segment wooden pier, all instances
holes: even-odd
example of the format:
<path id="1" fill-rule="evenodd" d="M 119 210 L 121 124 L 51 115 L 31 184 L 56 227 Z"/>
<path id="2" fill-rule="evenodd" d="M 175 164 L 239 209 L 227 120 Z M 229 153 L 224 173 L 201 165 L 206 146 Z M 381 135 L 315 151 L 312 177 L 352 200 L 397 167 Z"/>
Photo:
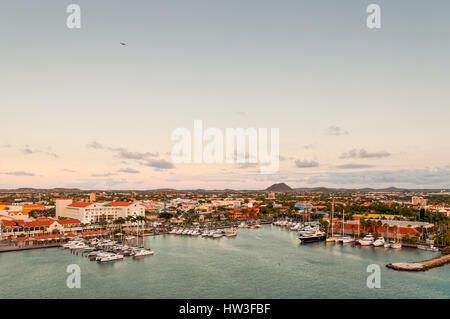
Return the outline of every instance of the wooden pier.
<path id="1" fill-rule="evenodd" d="M 438 267 L 443 266 L 450 263 L 450 254 L 447 254 L 428 260 L 420 262 L 416 262 L 410 263 L 406 262 L 402 263 L 395 263 L 387 264 L 386 267 L 392 269 L 402 271 L 425 271 L 434 268 Z"/>

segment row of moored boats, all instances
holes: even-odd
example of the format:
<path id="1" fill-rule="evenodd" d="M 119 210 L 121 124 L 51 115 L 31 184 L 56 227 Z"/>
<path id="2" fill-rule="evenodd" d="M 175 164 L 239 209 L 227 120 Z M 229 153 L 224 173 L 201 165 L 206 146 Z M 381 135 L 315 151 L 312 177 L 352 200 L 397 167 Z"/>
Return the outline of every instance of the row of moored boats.
<path id="1" fill-rule="evenodd" d="M 229 237 L 233 237 L 237 236 L 237 230 L 233 228 L 234 229 L 226 230 L 213 230 L 196 228 L 192 229 L 188 228 L 175 228 L 170 231 L 169 230 L 169 234 L 179 235 L 192 236 L 197 236 L 213 238 Z"/>
<path id="2" fill-rule="evenodd" d="M 141 258 L 155 254 L 152 250 L 141 247 L 134 247 L 115 241 L 108 239 L 93 239 L 89 241 L 81 239 L 75 239 L 61 246 L 65 249 L 69 249 L 73 251 L 80 251 L 82 254 L 87 256 L 90 260 L 94 260 L 102 263 L 111 261 L 122 260 L 126 256 L 131 256 L 134 258 Z"/>

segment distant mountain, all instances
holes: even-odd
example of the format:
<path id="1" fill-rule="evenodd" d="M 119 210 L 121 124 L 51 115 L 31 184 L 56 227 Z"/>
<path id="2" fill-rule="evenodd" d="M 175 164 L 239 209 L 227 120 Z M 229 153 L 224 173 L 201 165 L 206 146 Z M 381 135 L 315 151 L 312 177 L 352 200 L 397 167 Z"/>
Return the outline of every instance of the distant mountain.
<path id="1" fill-rule="evenodd" d="M 276 183 L 278 184 L 274 184 L 267 188 L 266 191 L 281 192 L 286 192 L 293 191 L 293 189 L 284 183 Z"/>

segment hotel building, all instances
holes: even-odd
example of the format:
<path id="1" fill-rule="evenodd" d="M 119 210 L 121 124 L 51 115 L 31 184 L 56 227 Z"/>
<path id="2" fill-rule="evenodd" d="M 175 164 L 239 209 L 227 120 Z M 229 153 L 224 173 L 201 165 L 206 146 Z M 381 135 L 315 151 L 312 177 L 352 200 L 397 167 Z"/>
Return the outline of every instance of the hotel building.
<path id="1" fill-rule="evenodd" d="M 145 217 L 145 206 L 137 202 L 74 202 L 70 199 L 55 199 L 56 209 L 56 218 L 63 217 L 77 219 L 84 223 L 98 223 L 103 217 L 108 221 L 114 220 L 120 217 L 125 218 L 129 216 L 135 217 L 140 216 Z"/>

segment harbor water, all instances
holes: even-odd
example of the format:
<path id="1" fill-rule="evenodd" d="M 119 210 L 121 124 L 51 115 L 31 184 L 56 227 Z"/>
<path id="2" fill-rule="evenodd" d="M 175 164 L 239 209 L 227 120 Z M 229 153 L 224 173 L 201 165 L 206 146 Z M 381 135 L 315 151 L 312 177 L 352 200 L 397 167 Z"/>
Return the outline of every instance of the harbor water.
<path id="1" fill-rule="evenodd" d="M 126 257 L 121 261 L 101 264 L 67 250 L 52 248 L 4 253 L 0 254 L 0 298 L 450 298 L 450 266 L 439 267 L 425 272 L 398 272 L 385 267 L 387 263 L 419 261 L 435 257 L 438 253 L 410 248 L 404 248 L 399 250 L 369 247 L 357 247 L 335 244 L 318 243 L 300 244 L 295 232 L 270 225 L 266 225 L 259 229 L 238 229 L 238 237 L 217 239 L 174 235 L 165 235 L 145 238 L 145 246 L 155 251 L 155 255 L 139 259 Z M 69 275 L 66 271 L 70 264 L 78 264 L 81 271 L 81 288 L 68 288 L 66 282 Z M 379 265 L 381 270 L 381 288 L 368 288 L 366 281 L 371 274 L 366 271 L 370 264 Z"/>

